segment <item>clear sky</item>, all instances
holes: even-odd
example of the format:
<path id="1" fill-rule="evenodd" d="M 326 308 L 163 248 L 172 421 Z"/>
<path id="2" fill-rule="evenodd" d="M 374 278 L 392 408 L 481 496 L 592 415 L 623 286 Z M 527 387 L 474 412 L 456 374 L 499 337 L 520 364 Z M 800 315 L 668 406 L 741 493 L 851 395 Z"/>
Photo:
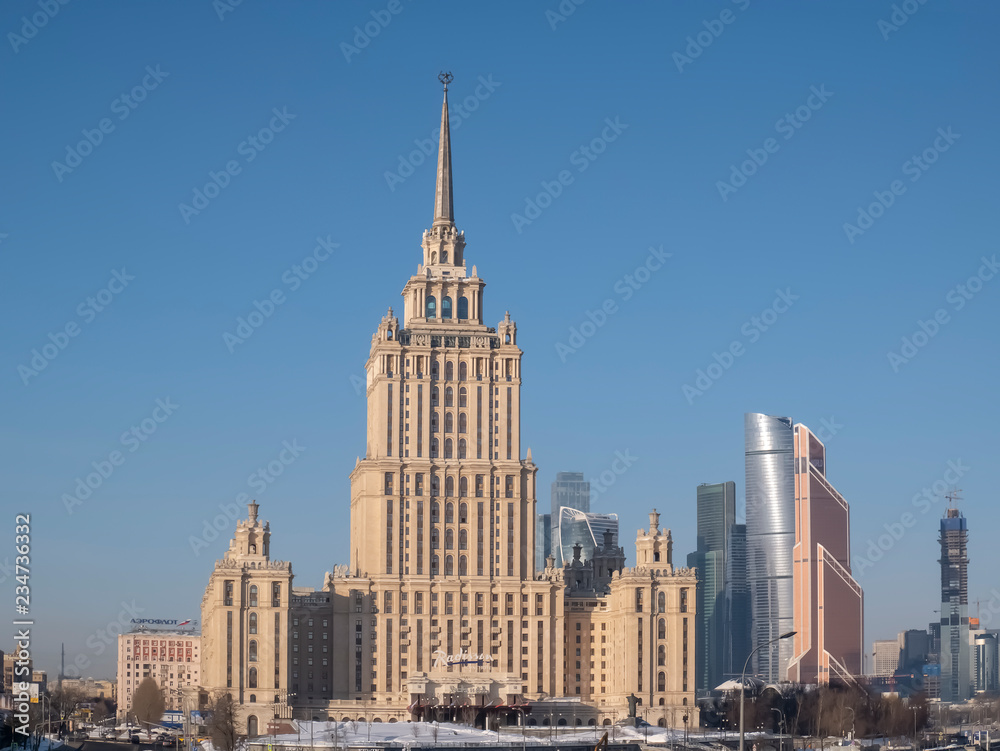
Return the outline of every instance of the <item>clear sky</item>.
<path id="1" fill-rule="evenodd" d="M 432 221 L 434 168 L 420 149 L 439 125 L 442 70 L 450 70 L 456 219 L 468 238 L 466 257 L 487 281 L 486 316 L 491 326 L 510 310 L 524 353 L 523 438 L 538 465 L 541 507 L 557 470 L 615 479 L 594 501 L 594 510 L 619 512 L 625 550 L 654 505 L 673 532 L 677 564 L 694 546 L 696 485 L 733 479 L 743 497 L 743 412 L 788 415 L 827 437 L 829 479 L 851 503 L 856 574 L 866 590 L 866 643 L 928 624 L 938 606 L 937 527 L 945 501 L 913 502 L 924 487 L 959 486 L 970 528 L 970 599 L 1000 612 L 996 513 L 999 280 L 995 275 L 998 186 L 998 6 L 985 2 L 837 2 L 582 3 L 246 2 L 100 3 L 11 0 L 3 5 L 0 215 L 4 489 L 0 563 L 14 564 L 13 515 L 31 512 L 31 600 L 37 664 L 56 674 L 60 641 L 85 676 L 112 676 L 115 663 L 104 632 L 131 617 L 196 619 L 209 572 L 226 547 L 236 499 L 251 494 L 271 523 L 273 556 L 293 561 L 298 586 L 321 586 L 324 572 L 347 560 L 350 469 L 365 450 L 365 401 L 358 389 L 373 331 L 420 261 L 420 234 Z M 283 300 L 242 342 L 227 338 L 273 291 Z M 14 579 L 5 565 L 0 600 L 13 613 Z M 89 496 L 77 482 L 102 469 Z"/>

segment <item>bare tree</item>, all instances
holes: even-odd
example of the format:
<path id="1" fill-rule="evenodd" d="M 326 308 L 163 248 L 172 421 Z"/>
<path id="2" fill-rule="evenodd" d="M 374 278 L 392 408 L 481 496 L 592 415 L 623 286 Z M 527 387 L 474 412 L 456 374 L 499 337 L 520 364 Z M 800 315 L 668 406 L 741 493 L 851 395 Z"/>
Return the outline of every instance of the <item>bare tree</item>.
<path id="1" fill-rule="evenodd" d="M 210 737 L 214 748 L 220 751 L 234 751 L 240 739 L 238 720 L 237 707 L 231 696 L 225 691 L 216 694 L 210 705 L 211 717 L 208 727 Z"/>
<path id="2" fill-rule="evenodd" d="M 55 719 L 64 724 L 73 713 L 79 704 L 85 702 L 88 698 L 84 689 L 70 685 L 63 685 L 50 692 L 50 705 L 56 716 Z M 159 714 L 156 719 L 159 720 Z"/>
<path id="3" fill-rule="evenodd" d="M 132 711 L 138 722 L 147 725 L 158 722 L 163 715 L 165 703 L 161 692 L 154 678 L 145 678 L 136 690 L 132 703 Z"/>

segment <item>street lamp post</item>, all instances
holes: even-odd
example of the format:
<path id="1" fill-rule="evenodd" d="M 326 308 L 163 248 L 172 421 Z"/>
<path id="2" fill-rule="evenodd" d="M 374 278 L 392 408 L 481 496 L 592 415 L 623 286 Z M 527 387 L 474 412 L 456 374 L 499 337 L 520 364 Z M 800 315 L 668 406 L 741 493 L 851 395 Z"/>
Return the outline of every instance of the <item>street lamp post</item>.
<path id="1" fill-rule="evenodd" d="M 745 687 L 746 671 L 753 654 L 763 648 L 793 636 L 798 632 L 794 631 L 789 631 L 759 646 L 752 650 L 746 659 L 741 676 L 740 693 L 740 732 L 739 751 L 745 751 L 745 720 L 744 705 Z"/>
<path id="2" fill-rule="evenodd" d="M 782 747 L 782 736 L 783 714 L 781 710 L 772 706 L 771 711 L 778 714 L 778 727 L 779 731 L 778 738 L 778 745 L 779 751 Z"/>
<path id="3" fill-rule="evenodd" d="M 853 743 L 855 732 L 855 710 L 851 707 L 844 707 L 845 710 L 850 711 L 852 716 L 851 735 L 850 739 Z"/>

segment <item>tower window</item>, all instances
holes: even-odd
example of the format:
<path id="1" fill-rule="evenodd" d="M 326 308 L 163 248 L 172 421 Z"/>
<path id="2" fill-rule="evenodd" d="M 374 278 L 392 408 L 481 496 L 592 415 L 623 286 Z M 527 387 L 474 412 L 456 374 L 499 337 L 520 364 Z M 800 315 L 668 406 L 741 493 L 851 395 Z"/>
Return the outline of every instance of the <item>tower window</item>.
<path id="1" fill-rule="evenodd" d="M 464 320 L 468 319 L 468 299 L 465 297 L 459 297 L 458 300 L 458 320 Z"/>
<path id="2" fill-rule="evenodd" d="M 442 319 L 452 319 L 452 299 L 449 297 L 444 297 L 442 301 Z"/>
<path id="3" fill-rule="evenodd" d="M 436 317 L 436 300 L 434 296 L 428 296 L 426 299 L 426 313 L 425 318 L 432 319 Z"/>

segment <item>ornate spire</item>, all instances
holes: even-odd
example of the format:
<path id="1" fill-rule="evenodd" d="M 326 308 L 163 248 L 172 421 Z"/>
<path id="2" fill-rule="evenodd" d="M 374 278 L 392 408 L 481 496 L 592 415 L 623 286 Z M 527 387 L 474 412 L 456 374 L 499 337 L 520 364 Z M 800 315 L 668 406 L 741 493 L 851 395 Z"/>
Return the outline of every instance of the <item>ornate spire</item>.
<path id="1" fill-rule="evenodd" d="M 444 97 L 442 111 L 442 120 L 440 134 L 433 227 L 444 226 L 454 226 L 452 175 L 450 137 L 447 93 L 449 84 L 453 79 L 452 73 L 441 73 L 438 77 L 444 88 Z"/>

